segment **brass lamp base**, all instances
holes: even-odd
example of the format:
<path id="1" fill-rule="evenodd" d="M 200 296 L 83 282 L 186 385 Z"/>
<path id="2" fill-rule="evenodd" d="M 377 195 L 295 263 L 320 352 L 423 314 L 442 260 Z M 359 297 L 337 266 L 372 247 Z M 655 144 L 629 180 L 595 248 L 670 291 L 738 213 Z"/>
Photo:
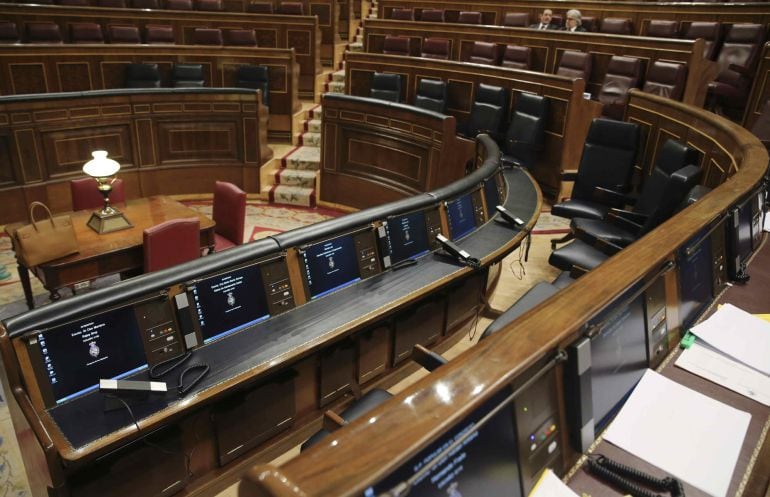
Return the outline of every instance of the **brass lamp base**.
<path id="1" fill-rule="evenodd" d="M 103 234 L 130 228 L 134 226 L 125 218 L 123 213 L 111 207 L 108 212 L 100 211 L 93 212 L 87 224 L 92 229 L 98 233 Z"/>

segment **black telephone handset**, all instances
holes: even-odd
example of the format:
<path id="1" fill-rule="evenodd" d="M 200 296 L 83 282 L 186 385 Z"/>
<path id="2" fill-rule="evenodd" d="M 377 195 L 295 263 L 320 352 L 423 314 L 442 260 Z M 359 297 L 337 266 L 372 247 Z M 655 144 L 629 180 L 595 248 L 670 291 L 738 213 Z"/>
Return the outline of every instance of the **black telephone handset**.
<path id="1" fill-rule="evenodd" d="M 517 228 L 521 228 L 526 224 L 523 220 L 517 217 L 510 212 L 501 205 L 497 205 L 496 208 L 497 211 L 505 221 Z"/>
<path id="2" fill-rule="evenodd" d="M 473 268 L 480 268 L 480 261 L 476 258 L 472 257 L 469 253 L 462 249 L 457 245 L 443 235 L 441 234 L 437 234 L 436 239 L 440 244 L 443 250 L 463 264 Z"/>
<path id="3" fill-rule="evenodd" d="M 597 458 L 588 458 L 588 468 L 594 475 L 614 485 L 623 491 L 634 497 L 662 497 L 654 491 L 662 491 L 669 492 L 672 497 L 685 497 L 684 490 L 679 480 L 672 477 L 658 478 L 631 467 L 623 465 L 600 454 Z"/>

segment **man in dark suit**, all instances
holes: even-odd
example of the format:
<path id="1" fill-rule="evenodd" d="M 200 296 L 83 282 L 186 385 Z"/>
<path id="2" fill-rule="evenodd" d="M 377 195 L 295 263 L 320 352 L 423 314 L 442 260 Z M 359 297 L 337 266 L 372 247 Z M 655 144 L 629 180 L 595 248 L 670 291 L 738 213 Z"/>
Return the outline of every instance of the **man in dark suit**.
<path id="1" fill-rule="evenodd" d="M 576 9 L 572 9 L 567 12 L 566 17 L 567 17 L 566 21 L 565 30 L 571 32 L 586 32 L 586 29 L 582 25 L 582 15 L 580 11 Z"/>
<path id="2" fill-rule="evenodd" d="M 529 27 L 534 29 L 543 30 L 554 30 L 559 28 L 555 23 L 552 23 L 552 16 L 553 14 L 551 9 L 545 9 L 540 16 L 540 23 L 531 24 Z"/>

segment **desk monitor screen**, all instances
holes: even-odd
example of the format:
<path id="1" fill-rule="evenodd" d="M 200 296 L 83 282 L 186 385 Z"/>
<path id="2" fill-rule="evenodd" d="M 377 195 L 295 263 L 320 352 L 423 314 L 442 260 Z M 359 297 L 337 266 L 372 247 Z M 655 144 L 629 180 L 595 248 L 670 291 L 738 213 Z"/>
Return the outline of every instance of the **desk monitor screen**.
<path id="1" fill-rule="evenodd" d="M 259 265 L 254 264 L 192 282 L 187 288 L 194 306 L 199 327 L 204 345 L 269 317 L 266 297 Z"/>
<path id="2" fill-rule="evenodd" d="M 396 264 L 404 260 L 411 259 L 421 256 L 429 251 L 428 238 L 425 215 L 424 211 L 416 211 L 410 213 L 389 217 L 386 222 L 386 227 L 388 234 L 389 246 L 392 264 Z"/>
<path id="3" fill-rule="evenodd" d="M 118 379 L 126 377 L 147 368 L 147 359 L 133 307 L 122 307 L 40 332 L 29 341 L 31 360 L 42 373 L 37 375 L 46 406 L 63 403 L 98 389 L 99 379 Z"/>
<path id="4" fill-rule="evenodd" d="M 476 221 L 472 197 L 472 192 L 446 202 L 446 208 L 451 240 L 456 240 L 472 232 L 476 227 Z"/>
<path id="5" fill-rule="evenodd" d="M 488 178 L 484 181 L 484 192 L 487 209 L 487 219 L 491 218 L 496 213 L 495 207 L 501 204 L 501 192 L 499 186 L 499 172 Z"/>
<path id="6" fill-rule="evenodd" d="M 353 232 L 307 246 L 300 251 L 305 273 L 305 279 L 311 299 L 315 299 L 360 280 L 361 278 L 355 246 Z"/>
<path id="7" fill-rule="evenodd" d="M 517 441 L 512 410 L 510 403 L 467 438 L 427 472 L 414 482 L 409 494 L 422 497 L 441 497 L 452 496 L 473 497 L 506 496 L 518 497 L 522 495 L 521 476 L 518 461 Z M 454 441 L 470 431 L 474 431 L 474 426 L 506 396 L 498 395 L 464 419 L 444 435 L 381 481 L 364 491 L 364 497 L 376 497 L 410 478 L 424 466 L 432 461 Z"/>

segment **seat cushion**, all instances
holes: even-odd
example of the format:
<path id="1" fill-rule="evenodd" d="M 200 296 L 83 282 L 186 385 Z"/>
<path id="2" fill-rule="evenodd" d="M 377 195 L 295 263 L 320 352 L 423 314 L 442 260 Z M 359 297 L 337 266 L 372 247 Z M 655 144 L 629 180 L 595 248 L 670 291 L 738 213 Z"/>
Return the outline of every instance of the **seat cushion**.
<path id="1" fill-rule="evenodd" d="M 577 238 L 581 239 L 588 243 L 593 243 L 597 240 L 601 240 L 623 247 L 627 246 L 634 242 L 637 238 L 634 234 L 627 231 L 608 221 L 593 219 L 576 218 L 572 220 L 571 227 Z"/>
<path id="2" fill-rule="evenodd" d="M 237 246 L 233 242 L 219 234 L 215 232 L 215 247 L 214 252 L 220 252 L 229 248 Z"/>
<path id="3" fill-rule="evenodd" d="M 569 219 L 576 218 L 601 219 L 605 218 L 609 209 L 606 205 L 594 201 L 575 199 L 569 199 L 553 206 L 551 214 Z"/>
<path id="4" fill-rule="evenodd" d="M 480 338 L 482 340 L 497 332 L 526 312 L 533 308 L 559 291 L 559 288 L 550 283 L 544 282 L 539 282 L 531 288 L 510 307 L 497 318 L 485 329 Z"/>
<path id="5" fill-rule="evenodd" d="M 592 270 L 606 260 L 609 256 L 580 240 L 576 240 L 552 252 L 549 258 L 549 264 L 563 271 L 570 271 L 575 267 L 581 268 L 587 270 Z"/>

